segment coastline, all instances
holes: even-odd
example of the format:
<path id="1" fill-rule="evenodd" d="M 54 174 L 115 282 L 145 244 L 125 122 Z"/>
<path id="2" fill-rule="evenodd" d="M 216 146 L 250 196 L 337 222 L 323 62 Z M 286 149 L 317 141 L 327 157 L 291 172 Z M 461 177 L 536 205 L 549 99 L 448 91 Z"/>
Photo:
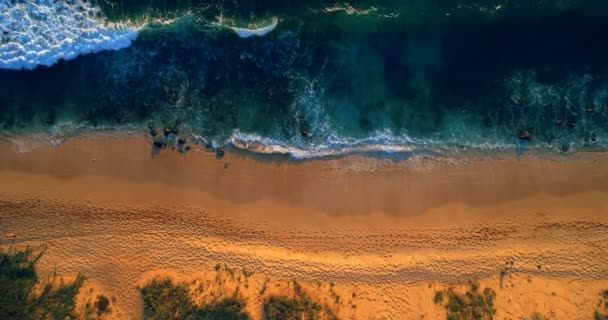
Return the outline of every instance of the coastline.
<path id="1" fill-rule="evenodd" d="M 146 274 L 163 271 L 186 275 L 209 268 L 219 262 L 248 268 L 277 279 L 296 278 L 303 282 L 334 281 L 345 288 L 356 288 L 370 292 L 353 314 L 357 318 L 419 319 L 421 315 L 434 316 L 430 285 L 465 285 L 470 278 L 497 287 L 504 261 L 516 261 L 515 287 L 498 290 L 497 305 L 509 306 L 509 315 L 499 307 L 498 319 L 529 315 L 533 299 L 538 310 L 555 313 L 555 319 L 592 317 L 595 289 L 608 286 L 608 224 L 604 222 L 608 212 L 608 156 L 603 153 L 580 154 L 565 160 L 522 158 L 487 160 L 455 165 L 426 159 L 403 161 L 381 160 L 355 156 L 294 162 L 263 160 L 230 151 L 220 160 L 212 153 L 198 151 L 185 154 L 164 151 L 152 158 L 150 143 L 143 137 L 108 138 L 100 136 L 74 139 L 59 147 L 41 147 L 26 153 L 15 153 L 9 143 L 0 143 L 0 198 L 3 229 L 19 234 L 18 244 L 48 243 L 49 251 L 41 261 L 42 269 L 68 275 L 81 271 L 101 287 L 116 296 L 121 314 L 130 319 L 142 309 L 135 286 Z"/>

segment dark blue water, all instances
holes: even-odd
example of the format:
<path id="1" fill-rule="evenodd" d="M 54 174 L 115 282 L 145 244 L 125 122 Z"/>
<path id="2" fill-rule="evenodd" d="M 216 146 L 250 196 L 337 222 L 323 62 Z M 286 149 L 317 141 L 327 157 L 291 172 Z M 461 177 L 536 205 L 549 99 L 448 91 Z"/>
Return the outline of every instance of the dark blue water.
<path id="1" fill-rule="evenodd" d="M 75 18 L 67 24 L 51 21 L 44 13 L 23 9 L 35 1 L 14 1 L 4 5 L 7 13 L 0 21 L 3 38 L 0 49 L 0 126 L 5 135 L 41 132 L 62 137 L 71 133 L 99 129 L 140 128 L 151 132 L 151 141 L 160 139 L 165 128 L 189 143 L 230 145 L 260 153 L 286 153 L 299 158 L 358 152 L 406 152 L 457 153 L 469 150 L 493 150 L 572 152 L 583 150 L 605 150 L 608 145 L 608 41 L 608 5 L 592 1 L 452 1 L 364 1 L 347 3 L 277 1 L 264 5 L 238 1 L 208 3 L 191 1 L 103 1 L 77 9 L 83 3 L 69 0 L 67 8 L 49 8 L 53 16 L 65 14 Z M 28 26 L 18 26 L 11 17 L 29 14 Z M 34 39 L 52 32 L 56 43 Z M 80 33 L 74 25 L 82 24 L 95 32 Z M 71 43 L 60 36 L 69 32 Z M 74 12 L 86 11 L 81 19 Z"/>

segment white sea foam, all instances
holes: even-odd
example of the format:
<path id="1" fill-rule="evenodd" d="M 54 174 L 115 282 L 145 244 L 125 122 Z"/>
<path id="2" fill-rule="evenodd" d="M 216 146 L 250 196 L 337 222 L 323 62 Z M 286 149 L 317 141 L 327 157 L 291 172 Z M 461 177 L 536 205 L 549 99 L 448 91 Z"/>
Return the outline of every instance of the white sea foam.
<path id="1" fill-rule="evenodd" d="M 332 13 L 335 12 L 343 12 L 347 14 L 348 15 L 367 15 L 371 13 L 379 11 L 374 7 L 371 7 L 367 9 L 359 9 L 347 3 L 344 4 L 331 6 L 323 9 L 324 12 Z"/>
<path id="2" fill-rule="evenodd" d="M 80 55 L 94 53 L 105 50 L 117 50 L 129 47 L 138 34 L 137 29 L 108 23 L 104 19 L 101 10 L 90 3 L 83 0 L 33 0 L 13 1 L 1 0 L 0 5 L 0 69 L 34 69 L 39 66 L 50 66 L 62 59 L 67 60 L 73 59 Z"/>
<path id="3" fill-rule="evenodd" d="M 421 145 L 411 139 L 406 135 L 395 135 L 386 131 L 379 131 L 367 137 L 363 138 L 340 137 L 336 135 L 332 135 L 321 142 L 299 143 L 294 143 L 253 134 L 243 133 L 236 129 L 226 143 L 231 145 L 239 149 L 261 154 L 279 154 L 288 155 L 297 159 L 303 159 L 345 155 L 355 153 L 370 153 L 374 152 L 393 153 L 405 153 L 417 150 Z"/>
<path id="4" fill-rule="evenodd" d="M 277 26 L 279 21 L 277 17 L 273 17 L 271 24 L 263 27 L 257 28 L 244 28 L 229 26 L 224 26 L 230 29 L 236 33 L 239 37 L 244 38 L 248 38 L 254 36 L 263 36 L 273 31 Z"/>
<path id="5" fill-rule="evenodd" d="M 427 153 L 438 155 L 458 154 L 464 151 L 481 152 L 499 152 L 517 149 L 517 144 L 512 141 L 504 140 L 463 140 L 457 137 L 439 139 L 427 138 L 414 138 L 405 133 L 394 133 L 389 130 L 378 130 L 365 137 L 358 138 L 343 136 L 333 133 L 325 138 L 318 140 L 304 141 L 297 139 L 283 140 L 235 130 L 232 134 L 224 143 L 245 151 L 261 154 L 268 154 L 287 155 L 296 159 L 306 159 L 362 153 L 404 154 Z M 538 148 L 551 149 L 551 146 L 538 144 Z"/>

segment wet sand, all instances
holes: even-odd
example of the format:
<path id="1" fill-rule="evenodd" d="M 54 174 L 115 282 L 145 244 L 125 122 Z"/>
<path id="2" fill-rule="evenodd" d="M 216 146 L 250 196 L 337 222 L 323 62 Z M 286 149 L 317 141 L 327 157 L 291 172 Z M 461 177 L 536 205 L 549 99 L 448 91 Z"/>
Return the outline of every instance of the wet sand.
<path id="1" fill-rule="evenodd" d="M 150 143 L 139 137 L 118 139 L 100 136 L 73 140 L 59 147 L 42 147 L 27 153 L 15 153 L 10 143 L 0 143 L 0 231 L 18 234 L 17 246 L 47 243 L 49 249 L 39 264 L 44 272 L 55 270 L 66 277 L 82 271 L 97 290 L 116 297 L 114 318 L 131 319 L 141 314 L 141 304 L 136 286 L 155 273 L 166 273 L 179 277 L 210 273 L 217 262 L 256 272 L 250 288 L 245 290 L 251 312 L 258 315 L 261 307 L 255 303 L 261 284 L 267 276 L 278 282 L 294 279 L 312 286 L 318 281 L 334 282 L 343 295 L 357 291 L 357 308 L 342 306 L 339 314 L 345 318 L 366 319 L 440 319 L 443 311 L 431 301 L 435 289 L 450 285 L 465 285 L 470 278 L 497 289 L 497 319 L 526 319 L 535 311 L 560 319 L 591 319 L 599 290 L 608 287 L 608 158 L 607 154 L 584 154 L 574 157 L 549 159 L 511 158 L 457 164 L 421 159 L 398 162 L 357 157 L 297 162 L 266 160 L 228 151 L 222 160 L 203 150 L 186 154 L 164 151 L 152 158 Z M 501 282 L 501 270 L 509 260 L 514 262 L 507 277 Z"/>

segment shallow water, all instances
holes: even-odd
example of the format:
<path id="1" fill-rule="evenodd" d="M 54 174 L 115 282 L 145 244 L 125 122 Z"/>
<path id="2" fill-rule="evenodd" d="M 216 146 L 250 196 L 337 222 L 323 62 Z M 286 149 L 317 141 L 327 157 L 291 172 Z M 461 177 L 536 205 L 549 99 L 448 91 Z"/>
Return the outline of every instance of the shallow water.
<path id="1" fill-rule="evenodd" d="M 360 152 L 416 152 L 432 154 L 452 154 L 464 151 L 551 151 L 605 150 L 608 145 L 608 87 L 606 81 L 608 45 L 604 41 L 608 28 L 608 5 L 590 1 L 529 1 L 520 4 L 501 1 L 394 1 L 365 1 L 337 4 L 324 1 L 278 2 L 264 5 L 239 2 L 144 1 L 103 1 L 92 4 L 74 0 L 59 6 L 48 0 L 3 3 L 6 14 L 1 18 L 0 69 L 0 126 L 6 135 L 46 134 L 60 140 L 88 130 L 120 128 L 175 127 L 184 137 L 202 144 L 229 145 L 264 154 L 283 153 L 300 159 Z M 70 16 L 71 20 L 51 19 L 40 13 Z"/>

